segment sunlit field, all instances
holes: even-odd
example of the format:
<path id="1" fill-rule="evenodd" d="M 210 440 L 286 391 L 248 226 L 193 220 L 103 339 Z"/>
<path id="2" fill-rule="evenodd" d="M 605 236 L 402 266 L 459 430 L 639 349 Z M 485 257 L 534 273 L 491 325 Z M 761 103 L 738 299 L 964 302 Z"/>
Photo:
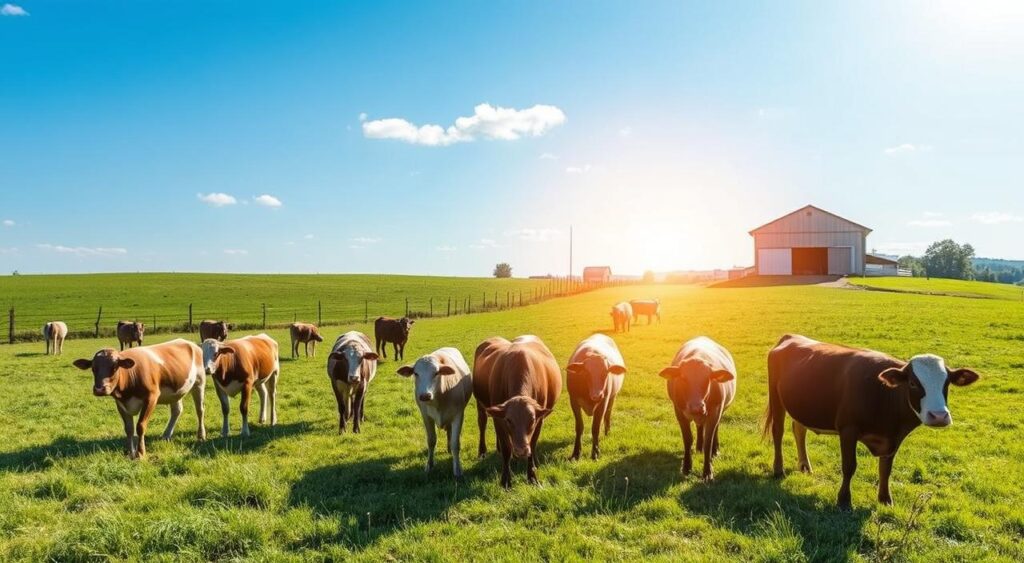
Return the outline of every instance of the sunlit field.
<path id="1" fill-rule="evenodd" d="M 996 283 L 934 278 L 930 279 L 925 278 L 880 277 L 882 278 L 851 278 L 853 284 L 871 289 L 906 292 L 923 294 L 996 299 L 1024 302 L 1024 287 L 1015 285 Z"/>
<path id="2" fill-rule="evenodd" d="M 122 456 L 123 434 L 113 401 L 91 396 L 91 376 L 69 365 L 116 341 L 68 339 L 63 357 L 44 357 L 42 342 L 0 346 L 0 382 L 5 398 L 0 417 L 0 560 L 185 559 L 339 560 L 425 559 L 488 560 L 584 559 L 741 560 L 1021 560 L 1024 556 L 1024 453 L 1020 412 L 1024 381 L 1024 303 L 1003 299 L 978 299 L 804 286 L 740 289 L 655 285 L 612 288 L 510 311 L 418 321 L 406 350 L 409 361 L 440 346 L 455 345 L 468 357 L 485 336 L 533 333 L 544 339 L 563 365 L 578 341 L 593 332 L 611 329 L 610 306 L 621 298 L 660 297 L 664 321 L 615 336 L 630 368 L 598 461 L 569 462 L 574 428 L 566 392 L 545 425 L 540 448 L 540 486 L 527 485 L 522 464 L 515 466 L 511 491 L 498 486 L 500 463 L 494 452 L 475 460 L 477 433 L 472 400 L 463 437 L 464 483 L 453 481 L 449 456 L 440 447 L 437 466 L 425 475 L 424 436 L 410 381 L 395 375 L 396 362 L 382 362 L 368 395 L 363 433 L 338 435 L 335 400 L 327 381 L 324 348 L 316 358 L 282 359 L 277 428 L 254 425 L 251 437 L 238 438 L 240 419 L 234 408 L 229 439 L 219 438 L 220 413 L 211 382 L 206 401 L 209 441 L 196 443 L 196 418 L 188 399 L 173 443 L 158 440 L 169 411 L 159 406 L 151 424 L 148 458 L 134 462 Z M 859 447 L 859 468 L 853 484 L 853 513 L 833 508 L 840 480 L 838 439 L 811 435 L 808 443 L 814 474 L 794 473 L 796 453 L 790 433 L 786 437 L 787 477 L 771 478 L 771 446 L 759 433 L 766 402 L 766 353 L 786 331 L 904 356 L 925 352 L 941 354 L 951 366 L 970 366 L 983 375 L 978 384 L 949 391 L 954 424 L 943 431 L 918 427 L 903 444 L 892 477 L 893 508 L 876 504 L 877 464 L 864 447 Z M 684 340 L 703 333 L 730 348 L 739 370 L 737 399 L 724 417 L 714 483 L 680 475 L 681 438 L 659 373 Z M 347 329 L 368 330 L 359 324 L 327 329 L 328 341 Z M 989 287 L 966 283 L 964 293 L 987 293 Z M 285 331 L 269 333 L 287 349 Z M 164 333 L 150 338 L 153 343 L 173 338 Z"/>

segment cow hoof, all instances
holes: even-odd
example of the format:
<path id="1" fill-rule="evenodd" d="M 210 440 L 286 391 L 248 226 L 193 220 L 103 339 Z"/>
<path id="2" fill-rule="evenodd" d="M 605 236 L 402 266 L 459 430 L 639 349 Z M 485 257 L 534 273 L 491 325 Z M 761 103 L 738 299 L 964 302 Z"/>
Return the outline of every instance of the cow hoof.
<path id="1" fill-rule="evenodd" d="M 878 501 L 881 504 L 888 506 L 892 506 L 893 505 L 893 501 L 891 497 L 892 496 L 879 496 Z"/>
<path id="2" fill-rule="evenodd" d="M 459 473 L 460 474 L 454 474 L 454 479 L 457 483 L 461 483 L 465 481 L 463 474 Z"/>
<path id="3" fill-rule="evenodd" d="M 599 458 L 600 457 L 598 452 L 593 452 L 591 455 L 591 459 L 594 460 L 598 460 Z"/>
<path id="4" fill-rule="evenodd" d="M 773 477 L 779 479 L 783 478 L 785 475 L 785 471 L 782 469 L 775 469 L 773 473 Z"/>
<path id="5" fill-rule="evenodd" d="M 712 474 L 706 474 L 702 476 L 702 481 L 705 483 L 710 483 L 714 481 L 714 475 Z"/>

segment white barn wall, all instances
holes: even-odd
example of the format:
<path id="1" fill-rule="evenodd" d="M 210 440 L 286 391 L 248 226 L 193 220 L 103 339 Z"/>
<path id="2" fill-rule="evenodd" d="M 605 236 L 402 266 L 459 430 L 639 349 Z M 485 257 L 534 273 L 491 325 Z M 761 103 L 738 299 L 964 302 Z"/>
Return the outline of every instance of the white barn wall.
<path id="1" fill-rule="evenodd" d="M 866 237 L 871 230 L 844 219 L 813 207 L 805 207 L 751 232 L 755 245 L 755 264 L 758 273 L 762 273 L 759 262 L 763 249 L 776 249 L 810 247 L 842 247 L 849 248 L 852 255 L 851 274 L 862 275 L 865 269 Z M 830 260 L 830 271 L 838 264 Z M 777 266 L 773 266 L 769 269 L 774 271 L 778 270 Z"/>

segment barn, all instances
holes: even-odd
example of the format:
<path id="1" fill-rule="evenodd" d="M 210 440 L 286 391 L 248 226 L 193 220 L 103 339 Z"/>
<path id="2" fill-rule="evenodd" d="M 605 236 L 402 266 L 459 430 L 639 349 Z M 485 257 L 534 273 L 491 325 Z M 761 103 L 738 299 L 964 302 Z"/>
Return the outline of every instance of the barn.
<path id="1" fill-rule="evenodd" d="M 866 260 L 866 237 L 873 231 L 864 226 L 812 205 L 808 205 L 749 231 L 754 240 L 756 274 L 764 275 L 864 275 Z"/>
<path id="2" fill-rule="evenodd" d="M 608 283 L 611 279 L 612 274 L 610 266 L 591 266 L 583 268 L 583 282 L 589 284 L 599 284 Z"/>

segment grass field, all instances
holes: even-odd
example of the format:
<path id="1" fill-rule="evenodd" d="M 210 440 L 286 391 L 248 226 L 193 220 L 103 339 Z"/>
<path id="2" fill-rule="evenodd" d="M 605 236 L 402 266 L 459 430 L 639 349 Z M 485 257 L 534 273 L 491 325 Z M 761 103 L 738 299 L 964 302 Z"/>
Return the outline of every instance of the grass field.
<path id="1" fill-rule="evenodd" d="M 850 278 L 851 283 L 871 289 L 935 295 L 975 298 L 1000 299 L 1020 302 L 1024 301 L 1024 287 L 1006 284 L 934 278 L 930 279 L 922 278 L 879 277 L 881 278 Z"/>
<path id="2" fill-rule="evenodd" d="M 232 412 L 232 437 L 195 442 L 195 415 L 187 401 L 174 442 L 150 441 L 148 459 L 131 462 L 121 454 L 123 434 L 113 401 L 90 396 L 91 376 L 69 366 L 111 340 L 68 340 L 63 358 L 43 357 L 41 343 L 0 346 L 0 384 L 6 393 L 0 423 L 0 560 L 187 559 L 334 560 L 518 560 L 553 559 L 798 561 L 811 560 L 1020 561 L 1024 556 L 1024 453 L 1020 410 L 1024 384 L 1024 304 L 1018 302 L 837 289 L 812 286 L 728 289 L 660 285 L 611 288 L 515 310 L 418 322 L 407 350 L 409 359 L 443 345 L 457 345 L 467 356 L 485 336 L 537 333 L 563 364 L 577 342 L 593 331 L 610 329 L 609 304 L 640 294 L 663 299 L 664 322 L 616 336 L 630 369 L 598 461 L 568 462 L 574 427 L 566 393 L 547 422 L 541 442 L 540 486 L 526 485 L 523 465 L 516 466 L 512 490 L 498 486 L 499 462 L 494 454 L 475 460 L 476 424 L 468 424 L 463 434 L 465 482 L 452 480 L 449 457 L 441 452 L 432 474 L 424 474 L 423 432 L 409 380 L 393 375 L 397 363 L 383 362 L 367 399 L 364 433 L 336 435 L 336 407 L 324 371 L 325 356 L 282 362 L 278 427 L 254 426 L 252 436 L 240 440 L 238 412 Z M 796 454 L 790 434 L 786 436 L 787 477 L 771 479 L 771 445 L 761 439 L 759 426 L 766 402 L 765 353 L 786 331 L 881 350 L 903 357 L 923 352 L 942 354 L 952 366 L 971 366 L 983 374 L 980 383 L 949 392 L 954 424 L 945 430 L 919 428 L 904 442 L 893 471 L 894 508 L 875 504 L 876 463 L 862 446 L 853 491 L 853 513 L 833 509 L 839 481 L 838 440 L 826 435 L 807 440 L 815 474 L 793 473 Z M 659 372 L 683 340 L 703 333 L 731 349 L 739 369 L 737 399 L 724 418 L 714 484 L 679 475 L 681 440 Z M 207 427 L 214 437 L 221 417 L 212 392 L 207 395 Z M 168 415 L 160 406 L 149 429 L 158 436 Z M 284 343 L 283 330 L 270 334 Z M 348 326 L 327 333 L 330 340 Z"/>

